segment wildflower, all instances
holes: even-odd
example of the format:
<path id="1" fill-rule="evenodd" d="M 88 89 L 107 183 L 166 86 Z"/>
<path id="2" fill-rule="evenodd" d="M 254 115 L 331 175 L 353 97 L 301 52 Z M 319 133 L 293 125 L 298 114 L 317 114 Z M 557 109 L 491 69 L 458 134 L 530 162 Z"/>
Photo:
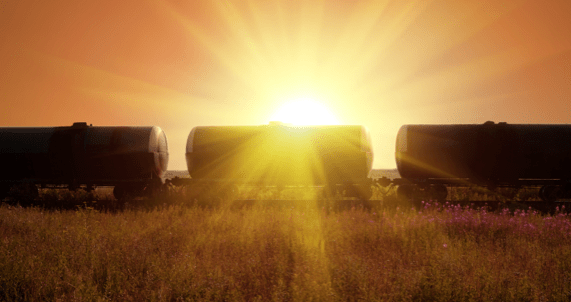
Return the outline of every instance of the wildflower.
<path id="1" fill-rule="evenodd" d="M 445 242 L 443 245 L 444 248 L 447 248 L 447 244 Z"/>

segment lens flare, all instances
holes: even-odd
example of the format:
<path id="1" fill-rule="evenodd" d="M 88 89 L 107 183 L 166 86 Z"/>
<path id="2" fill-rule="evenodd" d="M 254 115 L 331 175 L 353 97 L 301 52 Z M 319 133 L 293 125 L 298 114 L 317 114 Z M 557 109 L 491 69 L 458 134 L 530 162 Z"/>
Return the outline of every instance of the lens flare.
<path id="1" fill-rule="evenodd" d="M 284 104 L 271 116 L 270 121 L 277 121 L 294 125 L 336 125 L 340 124 L 336 117 L 327 107 L 311 98 L 305 97 L 303 98 L 299 98 L 293 101 Z"/>

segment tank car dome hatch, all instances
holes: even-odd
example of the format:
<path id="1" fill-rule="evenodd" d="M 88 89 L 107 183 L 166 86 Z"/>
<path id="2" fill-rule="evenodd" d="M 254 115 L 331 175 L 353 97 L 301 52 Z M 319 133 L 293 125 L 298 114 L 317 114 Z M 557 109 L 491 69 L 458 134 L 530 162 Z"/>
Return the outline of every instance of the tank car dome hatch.
<path id="1" fill-rule="evenodd" d="M 90 125 L 88 126 L 86 122 L 77 122 L 73 123 L 71 127 L 74 128 L 86 128 L 90 126 L 92 125 Z"/>

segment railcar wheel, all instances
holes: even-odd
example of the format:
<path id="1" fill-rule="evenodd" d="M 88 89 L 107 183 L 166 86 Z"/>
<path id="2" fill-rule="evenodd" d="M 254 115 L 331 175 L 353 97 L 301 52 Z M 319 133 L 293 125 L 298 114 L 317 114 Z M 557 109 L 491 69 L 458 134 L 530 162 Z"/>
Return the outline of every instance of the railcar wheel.
<path id="1" fill-rule="evenodd" d="M 434 200 L 441 202 L 445 201 L 448 195 L 448 191 L 446 186 L 442 184 L 435 184 L 437 185 L 432 185 L 430 188 L 430 197 Z"/>
<path id="2" fill-rule="evenodd" d="M 418 186 L 410 184 L 405 184 L 397 187 L 396 194 L 398 199 L 416 208 L 421 208 L 422 206 L 421 200 L 425 197 L 426 190 L 422 190 Z"/>
<path id="3" fill-rule="evenodd" d="M 550 185 L 546 185 L 540 188 L 539 194 L 541 199 L 546 202 L 554 202 L 560 198 L 562 197 L 563 190 L 562 190 L 560 186 Z"/>
<path id="4" fill-rule="evenodd" d="M 360 184 L 362 185 L 357 185 L 356 187 L 358 191 L 358 195 L 359 199 L 368 201 L 369 200 L 370 200 L 373 194 L 373 189 L 371 185 L 369 184 Z"/>
<path id="5" fill-rule="evenodd" d="M 404 200 L 410 200 L 412 199 L 414 195 L 415 187 L 414 185 L 408 185 L 404 184 L 406 185 L 399 185 L 396 190 L 397 199 L 398 198 Z"/>
<path id="6" fill-rule="evenodd" d="M 154 181 L 152 182 L 147 184 L 142 190 L 143 196 L 150 198 L 159 197 L 163 197 L 161 196 L 167 192 L 166 187 L 162 182 L 158 181 Z M 135 191 L 139 191 L 139 195 L 141 191 L 140 189 Z M 132 192 L 135 193 L 137 192 Z"/>
<path id="7" fill-rule="evenodd" d="M 126 195 L 126 190 L 125 186 L 121 185 L 116 185 L 113 189 L 113 194 L 116 199 L 119 200 L 123 199 Z"/>
<path id="8" fill-rule="evenodd" d="M 355 197 L 360 200 L 369 200 L 372 196 L 372 189 L 371 185 L 363 184 L 350 184 L 352 185 L 347 185 L 345 189 L 346 195 L 346 197 Z"/>

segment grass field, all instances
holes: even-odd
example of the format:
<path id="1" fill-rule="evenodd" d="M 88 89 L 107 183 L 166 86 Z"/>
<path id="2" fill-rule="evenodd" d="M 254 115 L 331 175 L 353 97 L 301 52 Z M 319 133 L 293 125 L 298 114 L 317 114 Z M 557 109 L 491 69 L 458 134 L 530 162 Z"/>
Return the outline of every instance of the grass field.
<path id="1" fill-rule="evenodd" d="M 563 211 L 547 216 L 531 210 L 501 210 L 492 212 L 482 209 L 425 203 L 420 207 L 376 205 L 368 212 L 355 207 L 334 212 L 307 200 L 278 207 L 256 204 L 247 207 L 233 208 L 230 201 L 223 201 L 216 207 L 207 208 L 178 202 L 155 200 L 152 206 L 131 206 L 115 211 L 98 211 L 86 203 L 77 210 L 62 210 L 0 205 L 0 301 L 105 301 L 211 301 L 562 301 L 571 300 L 571 219 Z"/>

